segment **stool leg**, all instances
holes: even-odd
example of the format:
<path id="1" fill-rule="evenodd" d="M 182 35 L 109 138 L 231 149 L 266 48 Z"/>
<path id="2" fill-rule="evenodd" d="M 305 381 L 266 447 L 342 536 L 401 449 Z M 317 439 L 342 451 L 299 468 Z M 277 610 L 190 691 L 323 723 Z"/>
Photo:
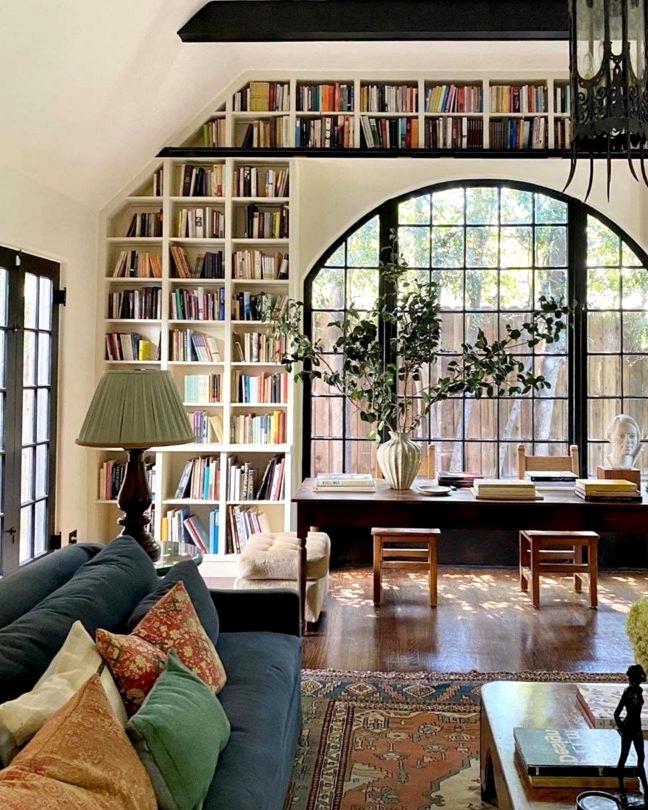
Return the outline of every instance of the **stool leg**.
<path id="1" fill-rule="evenodd" d="M 597 588 L 598 574 L 598 550 L 597 541 L 589 543 L 588 550 L 589 582 L 590 592 L 590 604 L 591 608 L 597 608 L 598 604 Z"/>
<path id="2" fill-rule="evenodd" d="M 528 591 L 528 580 L 524 569 L 528 569 L 530 564 L 529 557 L 529 542 L 523 532 L 519 532 L 519 585 L 521 591 Z"/>
<path id="3" fill-rule="evenodd" d="M 381 577 L 382 555 L 382 537 L 378 535 L 375 535 L 373 541 L 373 601 L 375 605 L 380 604 L 381 598 Z"/>
<path id="4" fill-rule="evenodd" d="M 436 607 L 438 598 L 437 589 L 437 535 L 432 535 L 428 541 L 428 553 L 429 579 L 430 607 Z"/>
<path id="5" fill-rule="evenodd" d="M 539 608 L 540 604 L 539 581 L 539 565 L 540 563 L 538 542 L 532 538 L 529 540 L 530 550 L 531 591 L 532 601 L 534 607 Z"/>
<path id="6" fill-rule="evenodd" d="M 573 548 L 574 556 L 574 562 L 577 564 L 582 564 L 583 560 L 583 546 L 579 544 Z M 582 592 L 582 579 L 579 574 L 575 574 L 573 578 L 574 582 L 574 587 L 575 591 L 579 593 Z"/>

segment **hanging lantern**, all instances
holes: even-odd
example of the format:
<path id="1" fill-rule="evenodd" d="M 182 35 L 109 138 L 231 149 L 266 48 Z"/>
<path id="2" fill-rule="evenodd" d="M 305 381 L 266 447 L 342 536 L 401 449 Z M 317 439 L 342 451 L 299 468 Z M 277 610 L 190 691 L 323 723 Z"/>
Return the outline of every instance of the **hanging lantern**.
<path id="1" fill-rule="evenodd" d="M 648 135 L 648 72 L 646 48 L 646 0 L 569 0 L 570 18 L 570 65 L 572 152 L 570 172 L 565 188 L 570 184 L 575 172 L 577 158 L 585 152 L 589 154 L 590 166 L 586 200 L 592 187 L 594 155 L 604 155 L 607 159 L 607 191 L 609 200 L 612 153 L 627 156 L 632 176 L 638 180 L 632 161 L 633 155 L 639 158 L 644 182 L 648 185 L 643 159 L 643 151 Z"/>

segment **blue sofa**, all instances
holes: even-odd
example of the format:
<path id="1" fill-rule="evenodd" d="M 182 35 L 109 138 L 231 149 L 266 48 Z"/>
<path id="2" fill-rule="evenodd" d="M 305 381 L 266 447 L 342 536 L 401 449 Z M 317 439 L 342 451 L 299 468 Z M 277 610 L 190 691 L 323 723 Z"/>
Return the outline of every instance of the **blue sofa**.
<path id="1" fill-rule="evenodd" d="M 193 599 L 210 599 L 216 607 L 215 613 L 209 604 L 210 621 L 205 629 L 214 643 L 227 673 L 227 683 L 219 697 L 231 724 L 231 736 L 220 757 L 203 810 L 281 810 L 284 804 L 301 725 L 300 675 L 301 671 L 301 647 L 298 595 L 290 591 L 243 591 L 207 590 L 192 562 L 178 564 L 163 578 L 158 577 L 150 558 L 132 538 L 122 536 L 106 546 L 95 544 L 71 545 L 38 560 L 0 581 L 0 703 L 9 700 L 32 688 L 62 644 L 73 622 L 79 618 L 93 638 L 99 626 L 115 632 L 129 632 L 147 603 L 146 597 L 183 578 Z M 199 587 L 188 581 L 197 577 Z"/>

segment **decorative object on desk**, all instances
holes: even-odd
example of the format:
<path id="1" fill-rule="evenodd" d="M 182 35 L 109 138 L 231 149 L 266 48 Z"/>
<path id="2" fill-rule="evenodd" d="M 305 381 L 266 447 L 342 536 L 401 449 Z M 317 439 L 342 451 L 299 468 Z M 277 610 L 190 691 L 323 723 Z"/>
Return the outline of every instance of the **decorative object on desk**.
<path id="1" fill-rule="evenodd" d="M 644 799 L 648 796 L 648 781 L 646 777 L 645 766 L 644 740 L 641 721 L 641 713 L 644 701 L 641 684 L 646 682 L 647 677 L 642 665 L 634 664 L 627 669 L 628 686 L 624 690 L 618 705 L 614 713 L 614 720 L 621 736 L 621 748 L 617 768 L 620 793 L 623 801 L 626 795 L 623 775 L 625 766 L 632 746 L 636 755 L 638 774 L 641 783 Z"/>
<path id="2" fill-rule="evenodd" d="M 648 185 L 642 152 L 648 136 L 648 55 L 646 49 L 646 37 L 648 29 L 645 0 L 569 0 L 570 22 L 570 67 L 572 151 L 570 171 L 565 189 L 569 186 L 574 176 L 578 157 L 584 152 L 589 153 L 589 179 L 585 200 L 590 195 L 593 179 L 593 157 L 597 153 L 607 157 L 607 196 L 609 200 L 611 177 L 611 153 L 626 155 L 633 178 L 638 179 L 632 161 L 633 152 L 639 157 L 643 180 Z"/>
<path id="3" fill-rule="evenodd" d="M 410 439 L 408 432 L 395 432 L 390 430 L 390 438 L 377 447 L 376 458 L 384 477 L 392 489 L 399 490 L 405 490 L 410 488 L 416 477 L 420 466 L 421 458 L 421 451 L 418 445 Z"/>
<path id="4" fill-rule="evenodd" d="M 280 358 L 282 364 L 300 380 L 319 380 L 342 394 L 358 412 L 360 420 L 372 426 L 377 439 L 384 439 L 388 433 L 393 435 L 390 447 L 407 454 L 407 460 L 390 461 L 382 471 L 393 489 L 409 489 L 417 470 L 410 444 L 434 404 L 455 395 L 468 394 L 477 397 L 497 397 L 550 388 L 549 381 L 520 356 L 520 349 L 559 341 L 571 308 L 541 295 L 539 306 L 521 326 L 506 325 L 492 342 L 483 330 L 478 330 L 474 342 L 462 344 L 461 353 L 452 354 L 441 347 L 442 320 L 437 282 L 416 279 L 400 253 L 393 233 L 391 243 L 385 248 L 387 258 L 380 262 L 381 285 L 375 299 L 359 308 L 352 304 L 338 320 L 332 318 L 323 328 L 327 335 L 314 337 L 302 326 L 304 303 L 290 299 L 282 313 L 266 315 L 273 338 L 287 340 L 288 349 Z M 410 475 L 390 478 L 393 469 L 410 471 Z M 391 457 L 391 448 L 379 455 Z"/>
<path id="5" fill-rule="evenodd" d="M 193 441 L 194 435 L 178 392 L 168 371 L 157 369 L 137 369 L 133 370 L 107 370 L 98 385 L 76 442 L 81 445 L 101 448 L 122 447 L 128 452 L 128 459 L 124 479 L 118 495 L 118 504 L 124 514 L 118 521 L 123 528 L 122 535 L 132 536 L 155 561 L 160 557 L 160 548 L 147 529 L 150 518 L 147 512 L 152 502 L 150 489 L 146 478 L 143 456 L 148 448 L 181 444 Z"/>
<path id="6" fill-rule="evenodd" d="M 626 414 L 617 414 L 608 425 L 606 435 L 609 445 L 605 460 L 611 468 L 629 469 L 636 468 L 637 461 L 641 451 L 642 432 L 638 423 L 633 417 Z"/>

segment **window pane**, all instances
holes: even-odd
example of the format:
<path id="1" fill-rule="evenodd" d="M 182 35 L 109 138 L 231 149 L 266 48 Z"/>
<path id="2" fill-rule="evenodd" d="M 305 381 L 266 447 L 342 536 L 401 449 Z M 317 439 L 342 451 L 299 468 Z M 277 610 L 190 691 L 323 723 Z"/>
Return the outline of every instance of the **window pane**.
<path id="1" fill-rule="evenodd" d="M 605 266 L 616 267 L 620 264 L 620 240 L 614 233 L 596 218 L 589 216 L 587 220 L 587 263 L 589 267 L 600 266 Z"/>
<path id="2" fill-rule="evenodd" d="M 51 357 L 50 353 L 51 341 L 51 337 L 49 333 L 39 333 L 38 338 L 38 374 L 37 385 L 49 385 L 51 377 Z"/>
<path id="3" fill-rule="evenodd" d="M 34 496 L 34 447 L 24 447 L 22 451 L 21 486 L 21 501 L 23 504 L 33 500 Z"/>
<path id="4" fill-rule="evenodd" d="M 587 277 L 587 304 L 590 309 L 608 309 L 612 308 L 617 309 L 620 305 L 620 274 L 617 269 L 613 269 L 597 267 L 593 267 L 588 270 Z"/>
<path id="5" fill-rule="evenodd" d="M 32 544 L 33 532 L 33 507 L 31 505 L 23 507 L 20 511 L 19 559 L 22 564 L 33 556 L 33 548 Z"/>
<path id="6" fill-rule="evenodd" d="M 35 442 L 35 389 L 23 389 L 23 396 L 22 429 L 22 441 L 23 445 Z"/>
<path id="7" fill-rule="evenodd" d="M 38 280 L 36 276 L 31 273 L 26 273 L 24 277 L 24 326 L 32 329 L 37 327 L 38 297 Z"/>
<path id="8" fill-rule="evenodd" d="M 7 268 L 0 266 L 0 327 L 6 327 L 8 324 L 8 299 L 7 295 L 8 285 L 8 273 Z"/>
<path id="9" fill-rule="evenodd" d="M 528 310 L 537 303 L 533 300 L 533 276 L 531 271 L 525 270 L 510 270 L 508 271 L 502 271 L 500 275 L 500 306 L 504 309 L 518 309 L 523 308 Z"/>
<path id="10" fill-rule="evenodd" d="M 345 301 L 344 297 L 345 283 L 345 273 L 343 268 L 333 268 L 325 267 L 319 271 L 313 283 L 312 292 L 312 304 L 313 308 L 343 309 Z"/>
<path id="11" fill-rule="evenodd" d="M 533 214 L 533 194 L 529 192 L 510 188 L 503 188 L 501 191 L 501 210 L 500 221 L 504 224 L 511 223 L 520 224 L 532 222 Z"/>
<path id="12" fill-rule="evenodd" d="M 542 267 L 548 266 L 563 267 L 567 265 L 567 231 L 566 227 L 558 226 L 552 227 L 540 227 L 536 228 L 535 262 L 537 266 Z"/>
<path id="13" fill-rule="evenodd" d="M 522 227 L 502 227 L 501 232 L 500 244 L 501 256 L 500 263 L 501 267 L 518 267 L 522 268 L 531 267 L 533 254 L 532 246 L 533 232 L 532 228 Z"/>
<path id="14" fill-rule="evenodd" d="M 622 335 L 623 349 L 628 352 L 639 352 L 644 353 L 648 352 L 648 313 L 644 312 L 626 312 L 623 318 L 623 331 Z M 610 331 L 610 339 L 617 338 L 621 331 L 617 326 L 616 334 Z"/>
<path id="15" fill-rule="evenodd" d="M 535 210 L 535 219 L 537 223 L 566 223 L 568 210 L 566 203 L 550 196 L 542 194 L 534 194 Z"/>
<path id="16" fill-rule="evenodd" d="M 643 309 L 645 318 L 648 310 L 648 271 L 643 268 L 624 268 L 622 271 L 622 306 L 631 309 Z"/>
<path id="17" fill-rule="evenodd" d="M 613 399 L 590 399 L 588 405 L 588 419 L 589 433 L 588 438 L 591 440 L 605 440 L 607 427 L 611 420 L 616 414 L 621 412 L 621 401 L 615 398 Z"/>
<path id="18" fill-rule="evenodd" d="M 357 308 L 361 310 L 366 310 L 374 306 L 378 294 L 379 272 L 374 268 L 349 269 L 347 276 L 347 302 L 352 304 Z"/>
<path id="19" fill-rule="evenodd" d="M 36 449 L 35 489 L 35 498 L 42 498 L 47 495 L 48 477 L 48 447 L 45 445 L 38 445 Z"/>
<path id="20" fill-rule="evenodd" d="M 498 276 L 496 271 L 492 270 L 481 271 L 477 270 L 466 271 L 466 307 L 472 309 L 493 309 L 497 308 L 498 300 Z"/>
<path id="21" fill-rule="evenodd" d="M 486 187 L 475 187 L 467 189 L 466 196 L 466 224 L 473 224 L 477 225 L 488 224 L 496 224 L 498 220 L 499 208 L 498 210 L 499 198 L 498 189 Z"/>
<path id="22" fill-rule="evenodd" d="M 324 472 L 355 472 L 352 470 L 345 470 L 343 464 L 343 445 L 342 441 L 320 441 L 316 440 L 312 442 L 311 476 L 315 476 L 319 473 Z"/>
<path id="23" fill-rule="evenodd" d="M 429 195 L 424 194 L 402 202 L 398 205 L 398 218 L 399 224 L 429 224 L 430 220 L 431 205 Z"/>
<path id="24" fill-rule="evenodd" d="M 432 231 L 432 265 L 436 267 L 462 267 L 464 258 L 464 232 L 462 228 L 445 227 L 443 228 L 437 228 Z"/>
<path id="25" fill-rule="evenodd" d="M 431 198 L 432 202 L 432 223 L 436 226 L 441 225 L 464 224 L 464 190 L 461 188 L 455 188 L 433 193 Z"/>
<path id="26" fill-rule="evenodd" d="M 642 355 L 624 355 L 623 372 L 624 392 L 625 396 L 648 396 L 648 356 Z"/>
<path id="27" fill-rule="evenodd" d="M 24 353 L 23 360 L 23 385 L 35 385 L 36 379 L 35 373 L 36 363 L 36 337 L 34 331 L 24 331 L 23 348 Z"/>
<path id="28" fill-rule="evenodd" d="M 618 353 L 621 348 L 620 337 L 621 339 L 620 318 L 620 314 L 616 312 L 595 312 L 587 314 L 587 330 L 588 350 L 591 352 L 605 352 Z"/>
<path id="29" fill-rule="evenodd" d="M 41 442 L 46 441 L 51 438 L 49 434 L 50 426 L 50 395 L 48 389 L 42 388 L 38 390 L 36 398 L 37 406 L 37 411 L 36 420 L 37 424 L 36 431 L 36 441 Z"/>
<path id="30" fill-rule="evenodd" d="M 399 250 L 406 263 L 410 267 L 430 267 L 430 249 L 429 230 L 426 228 L 408 228 L 404 227 L 399 230 Z"/>
<path id="31" fill-rule="evenodd" d="M 36 556 L 45 552 L 48 546 L 47 519 L 47 501 L 41 500 L 35 504 L 34 529 L 34 555 Z"/>
<path id="32" fill-rule="evenodd" d="M 371 220 L 349 237 L 347 248 L 347 259 L 349 266 L 366 266 L 377 265 L 380 260 L 378 235 L 379 221 L 377 217 Z"/>
<path id="33" fill-rule="evenodd" d="M 548 297 L 552 297 L 559 301 L 567 301 L 567 271 L 565 267 L 564 269 L 542 270 L 536 270 L 535 275 L 535 303 L 537 304 L 541 295 Z"/>
<path id="34" fill-rule="evenodd" d="M 52 326 L 52 308 L 53 286 L 52 280 L 42 275 L 39 279 L 38 325 L 39 330 L 51 330 Z"/>
<path id="35" fill-rule="evenodd" d="M 466 229 L 466 267 L 494 267 L 498 266 L 499 229 L 492 227 L 471 227 Z"/>
<path id="36" fill-rule="evenodd" d="M 509 398 L 505 398 L 499 401 L 499 407 L 500 437 L 504 440 L 530 440 L 532 436 L 533 416 L 533 402 L 531 399 Z"/>

